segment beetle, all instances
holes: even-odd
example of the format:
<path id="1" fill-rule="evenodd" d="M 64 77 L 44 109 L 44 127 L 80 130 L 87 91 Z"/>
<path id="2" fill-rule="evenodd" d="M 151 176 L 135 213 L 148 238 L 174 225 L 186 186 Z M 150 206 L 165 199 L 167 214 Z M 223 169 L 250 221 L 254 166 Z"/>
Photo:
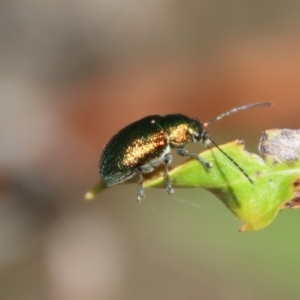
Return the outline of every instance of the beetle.
<path id="1" fill-rule="evenodd" d="M 233 113 L 254 107 L 263 106 L 271 106 L 273 103 L 265 102 L 258 102 L 234 108 L 229 111 L 222 114 L 208 122 L 203 123 L 198 120 L 182 114 L 171 114 L 163 116 L 157 115 L 153 115 L 145 117 L 127 126 L 114 135 L 104 148 L 99 163 L 99 171 L 103 181 L 108 187 L 126 181 L 139 173 L 138 202 L 145 196 L 143 185 L 143 174 L 152 172 L 154 168 L 163 163 L 165 164 L 165 172 L 166 190 L 168 194 L 172 194 L 173 190 L 169 176 L 168 167 L 172 160 L 171 152 L 171 148 L 175 148 L 178 155 L 185 157 L 192 157 L 198 160 L 201 165 L 207 170 L 211 168 L 212 164 L 204 160 L 200 155 L 190 152 L 183 147 L 190 143 L 201 143 L 208 147 L 211 143 L 220 150 L 246 177 L 253 185 L 253 182 L 244 170 L 212 140 L 206 130 L 207 126 Z"/>

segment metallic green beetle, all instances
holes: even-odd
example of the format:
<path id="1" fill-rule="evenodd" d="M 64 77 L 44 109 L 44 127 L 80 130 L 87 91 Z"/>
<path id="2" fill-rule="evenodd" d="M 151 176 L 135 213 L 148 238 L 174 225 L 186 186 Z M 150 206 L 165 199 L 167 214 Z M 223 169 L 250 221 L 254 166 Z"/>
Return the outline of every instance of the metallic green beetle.
<path id="1" fill-rule="evenodd" d="M 165 169 L 166 189 L 168 194 L 173 192 L 169 176 L 168 167 L 172 159 L 171 152 L 171 148 L 175 148 L 178 155 L 183 156 L 196 158 L 202 165 L 206 169 L 212 168 L 212 164 L 203 160 L 198 154 L 188 152 L 184 147 L 189 143 L 199 142 L 207 146 L 212 143 L 228 158 L 233 162 L 248 179 L 252 183 L 250 178 L 238 164 L 214 143 L 205 129 L 208 125 L 217 121 L 224 117 L 241 110 L 245 110 L 252 107 L 263 106 L 270 106 L 272 103 L 262 102 L 247 105 L 233 109 L 206 123 L 202 123 L 196 119 L 190 118 L 181 114 L 172 114 L 163 116 L 155 115 L 145 117 L 127 126 L 114 135 L 105 147 L 102 154 L 99 164 L 99 171 L 103 181 L 108 186 L 117 184 L 127 180 L 137 174 L 140 176 L 138 194 L 138 201 L 145 197 L 143 186 L 143 173 L 151 173 L 160 163 L 165 163 Z"/>

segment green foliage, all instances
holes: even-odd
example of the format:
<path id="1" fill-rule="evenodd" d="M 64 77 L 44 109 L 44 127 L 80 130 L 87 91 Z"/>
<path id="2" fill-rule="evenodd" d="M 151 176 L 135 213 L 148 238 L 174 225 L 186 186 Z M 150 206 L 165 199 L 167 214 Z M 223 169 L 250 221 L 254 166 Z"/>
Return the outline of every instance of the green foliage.
<path id="1" fill-rule="evenodd" d="M 271 223 L 282 208 L 298 208 L 300 204 L 300 164 L 298 160 L 300 145 L 300 131 L 284 129 L 267 130 L 262 137 L 259 147 L 262 157 L 244 150 L 244 142 L 236 141 L 225 144 L 219 147 L 224 151 L 252 178 L 253 185 L 249 180 L 229 159 L 216 148 L 202 152 L 201 157 L 214 165 L 211 169 L 207 170 L 195 159 L 190 159 L 179 166 L 170 171 L 171 181 L 176 193 L 176 188 L 202 188 L 211 192 L 223 202 L 229 210 L 239 218 L 243 223 L 239 231 L 250 231 L 262 229 Z M 144 187 L 165 188 L 165 180 L 162 173 L 157 178 L 157 172 L 153 172 L 144 183 Z M 106 187 L 102 183 L 85 195 L 87 199 L 91 199 L 101 190 Z"/>

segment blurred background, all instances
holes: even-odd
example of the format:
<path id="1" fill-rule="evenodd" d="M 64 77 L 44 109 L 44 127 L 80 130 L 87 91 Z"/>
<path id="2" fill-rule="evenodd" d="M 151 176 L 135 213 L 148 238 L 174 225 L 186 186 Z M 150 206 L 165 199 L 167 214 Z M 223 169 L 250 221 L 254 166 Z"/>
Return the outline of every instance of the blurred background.
<path id="1" fill-rule="evenodd" d="M 0 300 L 106 299 L 110 300 L 165 299 L 300 299 L 299 272 L 299 211 L 283 211 L 271 226 L 258 232 L 238 234 L 240 223 L 213 195 L 201 190 L 176 190 L 174 195 L 168 197 L 164 190 L 149 189 L 145 200 L 140 205 L 136 201 L 137 186 L 133 184 L 110 187 L 92 202 L 83 202 L 83 194 L 99 180 L 98 161 L 105 142 L 122 127 L 144 116 L 152 114 L 182 113 L 206 121 L 233 107 L 257 101 L 272 101 L 274 108 L 259 108 L 234 115 L 212 126 L 209 131 L 213 139 L 220 144 L 239 138 L 245 139 L 247 149 L 256 152 L 261 132 L 271 128 L 299 128 L 300 70 L 300 1 L 174 1 L 66 0 L 39 1 L 17 0 L 0 2 L 0 283 Z M 174 165 L 181 162 L 181 158 L 174 160 Z M 204 148 L 196 145 L 196 152 Z"/>

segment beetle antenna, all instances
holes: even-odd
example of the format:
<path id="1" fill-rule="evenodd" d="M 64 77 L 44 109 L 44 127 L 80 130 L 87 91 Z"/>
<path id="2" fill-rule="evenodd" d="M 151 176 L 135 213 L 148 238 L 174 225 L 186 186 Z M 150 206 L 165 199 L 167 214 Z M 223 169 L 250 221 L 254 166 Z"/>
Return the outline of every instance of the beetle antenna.
<path id="1" fill-rule="evenodd" d="M 207 126 L 220 120 L 227 116 L 228 116 L 239 111 L 246 110 L 254 107 L 265 106 L 272 106 L 273 104 L 274 103 L 266 102 L 256 102 L 258 103 L 254 103 L 238 107 L 231 109 L 231 110 L 224 113 L 223 113 L 215 118 L 209 121 L 204 123 L 204 127 L 208 127 Z"/>
<path id="2" fill-rule="evenodd" d="M 254 183 L 248 174 L 241 168 L 239 164 L 224 151 L 209 137 L 208 136 L 209 141 L 222 153 L 239 169 L 249 181 L 251 184 L 255 184 Z"/>

